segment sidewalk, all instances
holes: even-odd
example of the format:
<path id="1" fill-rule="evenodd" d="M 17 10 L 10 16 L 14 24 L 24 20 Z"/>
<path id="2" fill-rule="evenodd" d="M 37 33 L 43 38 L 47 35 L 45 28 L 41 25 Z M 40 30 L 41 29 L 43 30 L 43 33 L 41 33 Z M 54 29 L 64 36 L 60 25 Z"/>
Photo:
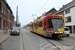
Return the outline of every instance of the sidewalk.
<path id="1" fill-rule="evenodd" d="M 71 37 L 75 37 L 75 34 L 70 34 Z"/>
<path id="2" fill-rule="evenodd" d="M 7 39 L 11 36 L 8 34 L 1 34 L 0 37 L 0 45 Z"/>

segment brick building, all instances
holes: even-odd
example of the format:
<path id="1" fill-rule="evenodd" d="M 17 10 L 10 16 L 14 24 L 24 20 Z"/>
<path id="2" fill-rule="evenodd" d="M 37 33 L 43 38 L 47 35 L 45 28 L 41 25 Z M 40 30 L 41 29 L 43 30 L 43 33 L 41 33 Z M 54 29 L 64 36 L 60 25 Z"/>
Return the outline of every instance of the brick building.
<path id="1" fill-rule="evenodd" d="M 50 9 L 47 13 L 46 11 L 45 16 L 53 14 L 57 12 L 58 11 L 54 8 Z"/>
<path id="2" fill-rule="evenodd" d="M 14 16 L 12 11 L 10 7 L 6 1 L 7 0 L 0 0 L 0 27 L 1 31 L 3 29 L 9 28 L 10 29 L 14 24 Z"/>
<path id="3" fill-rule="evenodd" d="M 48 15 L 51 15 L 57 12 L 58 11 L 54 8 L 53 8 L 48 11 L 44 13 L 39 17 L 36 18 L 38 19 L 42 17 L 44 17 Z"/>

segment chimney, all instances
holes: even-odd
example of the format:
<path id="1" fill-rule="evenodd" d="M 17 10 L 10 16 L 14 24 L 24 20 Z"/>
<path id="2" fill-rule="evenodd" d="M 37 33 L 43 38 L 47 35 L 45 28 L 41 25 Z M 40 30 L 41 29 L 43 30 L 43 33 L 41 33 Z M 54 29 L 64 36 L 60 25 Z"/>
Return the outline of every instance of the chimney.
<path id="1" fill-rule="evenodd" d="M 74 1 L 75 1 L 75 0 L 72 0 Z"/>
<path id="2" fill-rule="evenodd" d="M 64 4 L 63 7 L 65 6 Z"/>

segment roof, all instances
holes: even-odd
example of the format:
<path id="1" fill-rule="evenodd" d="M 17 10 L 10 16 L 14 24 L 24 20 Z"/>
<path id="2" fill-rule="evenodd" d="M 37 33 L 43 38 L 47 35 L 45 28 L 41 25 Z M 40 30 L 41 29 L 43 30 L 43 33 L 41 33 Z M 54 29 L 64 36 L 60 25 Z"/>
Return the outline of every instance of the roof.
<path id="1" fill-rule="evenodd" d="M 13 13 L 11 9 L 6 0 L 2 0 L 10 11 L 11 13 L 12 15 Z M 14 15 L 13 16 L 14 18 Z"/>
<path id="2" fill-rule="evenodd" d="M 51 9 L 47 12 L 46 11 L 45 16 L 51 13 L 53 14 L 54 13 L 58 11 L 54 8 L 53 8 Z"/>
<path id="3" fill-rule="evenodd" d="M 72 1 L 65 5 L 63 5 L 63 7 L 59 9 L 59 11 L 63 10 L 73 5 L 74 3 L 75 5 L 75 0 Z"/>

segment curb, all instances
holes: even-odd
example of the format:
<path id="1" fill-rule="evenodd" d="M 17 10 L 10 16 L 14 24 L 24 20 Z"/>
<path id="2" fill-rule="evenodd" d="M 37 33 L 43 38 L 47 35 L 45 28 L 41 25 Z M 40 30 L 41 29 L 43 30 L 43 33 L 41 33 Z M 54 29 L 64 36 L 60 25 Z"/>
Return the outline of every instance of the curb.
<path id="1" fill-rule="evenodd" d="M 8 36 L 8 37 L 1 42 L 0 41 L 0 45 L 1 47 L 2 43 L 6 41 L 10 36 Z"/>
<path id="2" fill-rule="evenodd" d="M 23 48 L 22 41 L 23 43 L 21 32 L 20 33 L 20 50 L 23 50 Z"/>
<path id="3" fill-rule="evenodd" d="M 20 33 L 20 50 L 25 50 L 24 45 L 23 36 L 21 31 Z"/>

